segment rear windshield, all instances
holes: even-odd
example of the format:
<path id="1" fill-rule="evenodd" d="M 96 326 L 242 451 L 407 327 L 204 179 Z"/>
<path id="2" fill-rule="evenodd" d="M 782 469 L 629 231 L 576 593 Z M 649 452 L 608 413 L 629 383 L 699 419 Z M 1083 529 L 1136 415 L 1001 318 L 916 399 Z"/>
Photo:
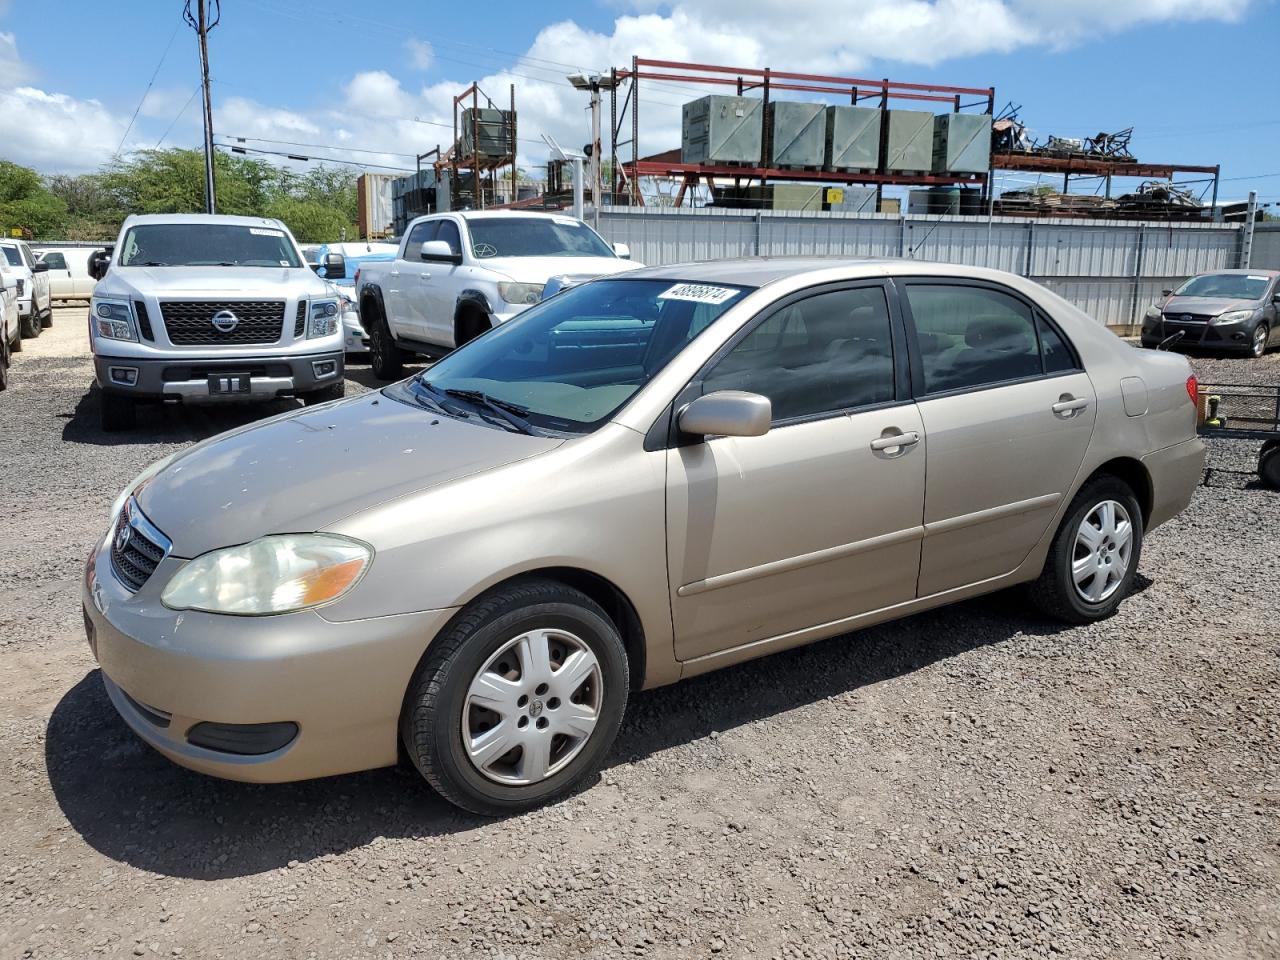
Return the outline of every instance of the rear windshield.
<path id="1" fill-rule="evenodd" d="M 2 248 L 6 259 L 9 265 L 14 266 L 22 266 L 23 263 L 20 252 L 16 247 L 6 246 Z"/>
<path id="2" fill-rule="evenodd" d="M 590 227 L 571 217 L 547 215 L 537 217 L 479 218 L 468 221 L 473 256 L 479 259 L 499 257 L 600 257 L 615 258 L 614 252 Z"/>
<path id="3" fill-rule="evenodd" d="M 126 233 L 119 261 L 120 266 L 245 266 L 285 268 L 302 266 L 293 242 L 282 229 L 266 226 L 260 227 L 235 224 L 172 223 L 168 224 L 146 224 L 133 227 Z"/>
<path id="4" fill-rule="evenodd" d="M 1270 282 L 1270 277 L 1263 275 L 1231 274 L 1212 274 L 1195 277 L 1187 281 L 1175 291 L 1175 296 L 1198 297 L 1219 297 L 1223 298 L 1257 300 L 1262 299 Z"/>

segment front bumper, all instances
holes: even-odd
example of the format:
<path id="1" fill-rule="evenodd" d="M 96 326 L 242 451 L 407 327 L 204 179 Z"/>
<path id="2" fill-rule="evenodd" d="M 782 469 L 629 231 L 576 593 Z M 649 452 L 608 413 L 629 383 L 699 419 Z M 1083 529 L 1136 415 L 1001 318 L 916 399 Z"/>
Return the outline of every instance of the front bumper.
<path id="1" fill-rule="evenodd" d="M 367 335 L 362 326 L 358 312 L 349 310 L 342 315 L 343 340 L 345 353 L 361 353 L 368 352 L 369 348 L 366 340 Z"/>
<path id="2" fill-rule="evenodd" d="M 264 356 L 229 359 L 176 356 L 169 358 L 94 356 L 96 380 L 104 391 L 140 398 L 192 402 L 266 400 L 303 394 L 340 381 L 343 373 L 344 352 L 326 351 L 296 356 Z M 224 389 L 232 387 L 231 378 L 247 379 L 248 390 L 215 394 L 211 379 L 216 379 Z"/>
<path id="3" fill-rule="evenodd" d="M 343 774 L 397 763 L 399 717 L 407 685 L 427 645 L 455 611 L 441 610 L 345 622 L 331 622 L 314 609 L 280 616 L 238 617 L 169 610 L 158 601 L 162 587 L 185 561 L 167 557 L 137 594 L 131 596 L 110 570 L 110 548 L 104 542 L 90 559 L 82 596 L 87 640 L 101 668 L 109 698 L 124 721 L 141 739 L 179 765 L 218 777 L 251 782 L 280 782 Z M 285 745 L 256 756 L 196 745 L 188 739 L 197 725 L 296 724 L 297 732 Z"/>
<path id="4" fill-rule="evenodd" d="M 1187 508 L 1202 478 L 1207 452 L 1204 442 L 1198 436 L 1146 455 L 1142 461 L 1152 481 L 1152 510 L 1146 527 L 1148 531 L 1173 518 Z"/>
<path id="5" fill-rule="evenodd" d="M 1250 351 L 1253 331 L 1256 325 L 1252 322 L 1221 325 L 1209 323 L 1186 323 L 1166 321 L 1145 321 L 1142 329 L 1141 340 L 1143 347 L 1155 347 L 1179 331 L 1184 335 L 1173 346 L 1225 350 Z"/>

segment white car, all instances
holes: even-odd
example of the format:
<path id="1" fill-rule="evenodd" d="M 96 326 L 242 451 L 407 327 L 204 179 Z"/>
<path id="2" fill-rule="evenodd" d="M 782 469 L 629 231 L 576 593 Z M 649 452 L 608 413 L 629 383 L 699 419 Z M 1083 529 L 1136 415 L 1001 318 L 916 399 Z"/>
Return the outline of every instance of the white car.
<path id="1" fill-rule="evenodd" d="M 325 244 L 316 248 L 316 269 L 333 284 L 340 301 L 345 350 L 349 354 L 363 354 L 368 352 L 367 337 L 360 320 L 355 289 L 362 268 L 369 263 L 393 261 L 397 256 L 398 243 L 368 240 Z M 338 253 L 344 257 L 346 266 L 344 276 L 333 276 L 321 265 L 325 256 L 331 253 Z"/>
<path id="2" fill-rule="evenodd" d="M 437 358 L 542 301 L 546 288 L 559 289 L 594 278 L 636 269 L 624 244 L 610 245 L 582 221 L 570 216 L 523 211 L 497 210 L 443 213 L 417 218 L 407 229 L 393 261 L 363 265 L 356 291 L 361 321 L 369 342 L 371 364 L 376 377 L 387 380 L 399 378 L 404 361 L 414 354 Z"/>
<path id="3" fill-rule="evenodd" d="M 42 329 L 52 325 L 52 303 L 47 265 L 39 261 L 25 241 L 14 239 L 2 239 L 0 243 L 0 272 L 16 281 L 18 311 L 21 321 L 22 335 L 25 339 L 38 337 Z"/>
<path id="4" fill-rule="evenodd" d="M 21 350 L 21 336 L 16 294 L 16 282 L 7 276 L 0 275 L 0 391 L 8 387 L 8 373 L 10 354 Z"/>
<path id="5" fill-rule="evenodd" d="M 51 299 L 57 301 L 90 300 L 95 283 L 88 270 L 88 262 L 97 245 L 89 246 L 76 246 L 36 249 L 35 254 L 39 261 L 48 264 L 48 270 Z"/>

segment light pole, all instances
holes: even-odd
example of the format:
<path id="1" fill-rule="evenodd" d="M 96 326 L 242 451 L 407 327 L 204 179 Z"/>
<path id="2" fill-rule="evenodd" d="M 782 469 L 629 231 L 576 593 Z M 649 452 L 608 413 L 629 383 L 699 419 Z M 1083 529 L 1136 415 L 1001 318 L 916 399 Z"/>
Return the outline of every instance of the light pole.
<path id="1" fill-rule="evenodd" d="M 567 78 L 575 89 L 590 93 L 591 121 L 591 143 L 585 151 L 589 156 L 592 193 L 593 227 L 598 230 L 600 209 L 603 195 L 600 158 L 601 152 L 601 91 L 612 89 L 616 86 L 616 81 L 609 75 L 575 73 Z"/>

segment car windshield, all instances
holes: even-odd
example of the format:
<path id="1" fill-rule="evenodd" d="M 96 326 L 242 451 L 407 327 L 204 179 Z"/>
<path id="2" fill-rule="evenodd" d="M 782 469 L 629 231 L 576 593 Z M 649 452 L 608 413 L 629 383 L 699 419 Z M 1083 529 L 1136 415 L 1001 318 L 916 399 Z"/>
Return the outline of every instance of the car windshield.
<path id="1" fill-rule="evenodd" d="M 1223 298 L 1257 300 L 1262 299 L 1270 281 L 1269 276 L 1225 273 L 1196 276 L 1187 281 L 1174 292 L 1174 296 Z"/>
<path id="2" fill-rule="evenodd" d="M 471 404 L 497 402 L 536 429 L 585 434 L 603 424 L 707 326 L 748 292 L 745 287 L 666 280 L 609 278 L 574 287 L 526 311 L 451 354 L 415 378 L 388 388 L 388 395 L 403 402 L 458 409 L 460 395 L 470 410 L 480 410 Z"/>
<path id="3" fill-rule="evenodd" d="M 471 235 L 472 254 L 478 259 L 501 257 L 616 257 L 611 248 L 589 227 L 574 218 L 554 215 L 517 217 L 477 218 L 466 222 Z"/>
<path id="4" fill-rule="evenodd" d="M 23 263 L 20 252 L 16 247 L 6 246 L 2 248 L 6 259 L 10 266 L 22 266 Z"/>
<path id="5" fill-rule="evenodd" d="M 302 266 L 293 242 L 284 231 L 276 227 L 218 223 L 167 223 L 140 225 L 130 228 L 125 237 L 119 262 L 120 266 L 244 266 L 285 268 Z"/>

